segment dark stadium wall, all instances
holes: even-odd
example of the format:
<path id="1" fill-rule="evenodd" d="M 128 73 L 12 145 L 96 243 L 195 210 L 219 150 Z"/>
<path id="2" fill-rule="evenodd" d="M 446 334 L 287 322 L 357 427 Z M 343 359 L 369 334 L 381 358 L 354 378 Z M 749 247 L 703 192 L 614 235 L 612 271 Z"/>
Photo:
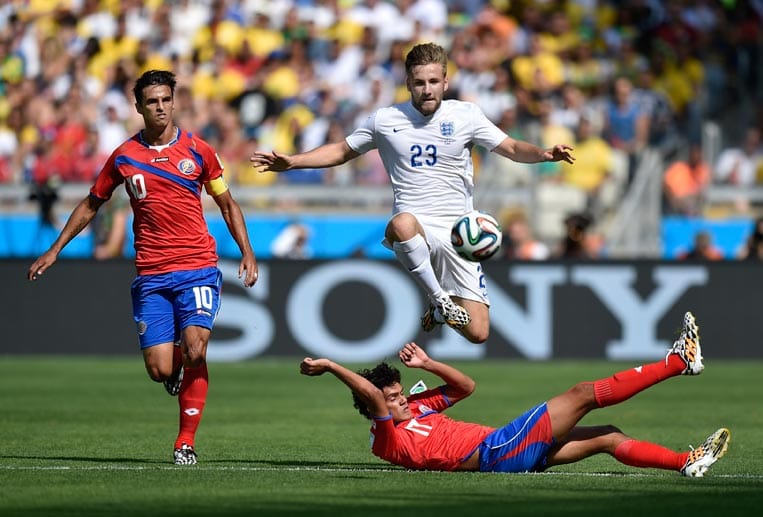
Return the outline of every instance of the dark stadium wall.
<path id="1" fill-rule="evenodd" d="M 485 264 L 491 301 L 492 334 L 486 345 L 472 345 L 447 327 L 428 334 L 420 331 L 419 318 L 425 307 L 423 295 L 412 279 L 394 261 L 352 259 L 332 261 L 261 261 L 259 281 L 253 289 L 244 289 L 237 280 L 237 261 L 221 261 L 225 281 L 222 306 L 210 344 L 210 361 L 241 361 L 263 356 L 328 356 L 341 361 L 368 362 L 391 356 L 406 341 L 415 340 L 434 356 L 445 359 L 518 358 L 541 360 L 568 358 L 598 358 L 614 360 L 655 359 L 663 356 L 675 337 L 685 310 L 693 311 L 699 322 L 706 356 L 734 359 L 763 357 L 763 350 L 751 338 L 757 329 L 763 266 L 745 262 L 686 263 L 654 261 L 558 262 L 526 263 L 492 261 Z M 25 280 L 27 261 L 0 260 L 0 278 L 3 294 L 0 308 L 5 334 L 0 354 L 71 354 L 126 355 L 139 353 L 128 292 L 135 272 L 131 261 L 61 260 L 35 284 Z"/>

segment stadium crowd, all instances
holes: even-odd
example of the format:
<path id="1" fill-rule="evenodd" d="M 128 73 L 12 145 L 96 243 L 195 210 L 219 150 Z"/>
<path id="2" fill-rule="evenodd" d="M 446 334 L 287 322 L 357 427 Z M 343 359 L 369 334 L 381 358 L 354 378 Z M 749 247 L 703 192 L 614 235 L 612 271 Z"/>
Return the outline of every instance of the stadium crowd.
<path id="1" fill-rule="evenodd" d="M 683 164 L 665 183 L 666 212 L 694 214 L 702 211 L 702 192 L 712 183 L 750 186 L 763 182 L 762 148 L 763 107 L 763 0 L 689 0 L 666 2 L 652 0 L 127 0 L 11 0 L 0 6 L 0 183 L 27 184 L 40 195 L 62 182 L 90 182 L 112 150 L 141 126 L 130 93 L 132 79 L 148 69 L 172 69 L 178 76 L 176 119 L 179 125 L 197 131 L 220 152 L 229 184 L 258 186 L 274 184 L 384 185 L 389 181 L 376 152 L 328 171 L 292 171 L 279 175 L 255 172 L 247 159 L 256 148 L 295 153 L 341 138 L 377 107 L 407 99 L 402 58 L 414 43 L 433 40 L 448 49 L 451 59 L 449 96 L 477 102 L 491 119 L 509 134 L 542 145 L 567 141 L 576 149 L 577 165 L 550 163 L 538 168 L 498 166 L 486 151 L 477 149 L 478 180 L 502 188 L 531 184 L 563 184 L 583 193 L 586 211 L 596 214 L 616 205 L 631 182 L 641 152 L 648 147 L 660 150 L 668 166 L 686 160 L 690 149 L 703 144 L 702 123 L 716 120 L 725 131 L 719 156 L 704 153 L 707 167 L 697 174 Z M 693 202 L 677 200 L 685 193 Z M 750 211 L 743 199 L 737 205 Z"/>

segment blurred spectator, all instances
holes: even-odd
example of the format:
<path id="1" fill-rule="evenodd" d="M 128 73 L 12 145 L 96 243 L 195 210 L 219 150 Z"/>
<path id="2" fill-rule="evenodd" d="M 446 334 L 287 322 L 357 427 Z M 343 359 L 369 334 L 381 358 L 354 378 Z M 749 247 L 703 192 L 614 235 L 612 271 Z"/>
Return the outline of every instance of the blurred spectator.
<path id="1" fill-rule="evenodd" d="M 575 87 L 585 91 L 589 91 L 606 82 L 612 72 L 612 65 L 611 60 L 597 55 L 594 49 L 594 43 L 589 35 L 579 41 L 575 46 L 570 48 L 569 58 L 565 60 L 565 75 L 569 83 Z"/>
<path id="2" fill-rule="evenodd" d="M 282 229 L 281 231 L 272 242 L 270 249 L 273 256 L 277 258 L 294 259 L 308 259 L 312 257 L 312 250 L 309 246 L 309 239 L 311 235 L 311 231 L 309 227 L 299 222 L 292 222 Z"/>
<path id="3" fill-rule="evenodd" d="M 127 130 L 124 120 L 120 116 L 118 111 L 119 109 L 114 100 L 105 106 L 103 112 L 102 117 L 96 127 L 98 135 L 98 152 L 109 154 L 127 139 L 130 135 Z"/>
<path id="4" fill-rule="evenodd" d="M 604 137 L 613 148 L 623 151 L 628 157 L 628 177 L 630 182 L 634 177 L 638 156 L 648 143 L 649 131 L 649 115 L 645 110 L 634 91 L 632 80 L 621 76 L 614 80 L 611 95 L 604 112 L 604 128 L 603 133 Z"/>
<path id="5" fill-rule="evenodd" d="M 0 35 L 0 95 L 6 94 L 6 84 L 18 84 L 23 80 L 24 74 L 24 59 L 18 49 L 14 48 L 13 41 L 10 37 Z"/>
<path id="6" fill-rule="evenodd" d="M 223 163 L 226 169 L 225 176 L 227 181 L 236 181 L 239 185 L 258 186 L 267 186 L 275 183 L 278 179 L 278 173 L 272 172 L 257 172 L 250 164 L 248 157 L 262 146 L 256 138 L 250 138 L 246 143 L 245 151 L 232 163 Z M 270 201 L 268 200 L 255 197 L 250 200 L 259 203 L 266 204 Z"/>
<path id="7" fill-rule="evenodd" d="M 503 239 L 501 249 L 501 255 L 507 258 L 519 260 L 544 260 L 549 257 L 550 251 L 547 245 L 540 241 L 534 238 L 529 222 L 526 215 L 523 211 L 514 210 L 510 210 L 502 217 Z"/>
<path id="8" fill-rule="evenodd" d="M 585 112 L 589 120 L 593 125 L 592 131 L 599 132 L 601 128 L 601 120 L 595 120 L 594 110 L 588 108 L 586 96 L 580 88 L 570 83 L 566 83 L 561 90 L 560 104 L 554 105 L 550 117 L 552 123 L 564 126 L 573 132 L 577 131 L 580 118 Z"/>
<path id="9" fill-rule="evenodd" d="M 539 139 L 538 146 L 545 148 L 550 148 L 557 143 L 563 143 L 575 147 L 575 135 L 572 130 L 563 125 L 553 121 L 552 116 L 555 106 L 553 97 L 549 95 L 541 95 L 536 102 L 539 127 Z M 538 171 L 543 179 L 553 178 L 558 179 L 562 169 L 560 162 L 542 162 L 538 164 Z"/>
<path id="10" fill-rule="evenodd" d="M 522 163 L 505 160 L 495 153 L 487 152 L 483 157 L 479 168 L 477 172 L 480 184 L 492 190 L 497 189 L 505 189 L 523 185 L 530 185 L 533 179 L 532 177 L 534 169 Z M 518 140 L 530 140 L 525 133 L 525 128 L 518 122 L 518 112 L 516 107 L 506 107 L 496 124 L 501 129 L 509 136 Z"/>
<path id="11" fill-rule="evenodd" d="M 648 127 L 648 141 L 649 145 L 661 151 L 665 157 L 673 155 L 683 142 L 683 135 L 678 131 L 676 117 L 670 101 L 662 90 L 655 88 L 655 79 L 654 72 L 649 66 L 638 72 L 635 85 L 637 86 L 636 93 L 639 102 L 649 120 Z"/>
<path id="12" fill-rule="evenodd" d="M 54 211 L 54 206 L 58 199 L 58 189 L 60 185 L 62 175 L 58 166 L 64 165 L 64 158 L 57 154 L 52 142 L 43 139 L 36 148 L 34 163 L 32 170 L 32 177 L 31 190 L 29 198 L 37 202 L 39 210 L 40 220 L 43 226 L 55 227 L 56 223 Z"/>
<path id="13" fill-rule="evenodd" d="M 726 148 L 719 154 L 714 171 L 714 179 L 717 183 L 749 187 L 758 182 L 757 171 L 763 156 L 763 150 L 761 138 L 761 131 L 756 127 L 749 127 L 744 134 L 744 139 L 741 146 L 731 146 Z"/>
<path id="14" fill-rule="evenodd" d="M 326 169 L 323 178 L 323 183 L 329 185 L 349 186 L 353 184 L 374 185 L 386 184 L 390 182 L 389 177 L 381 162 L 378 152 L 373 152 L 360 157 L 363 161 L 355 167 L 347 163 L 337 165 Z M 324 138 L 317 146 L 330 142 L 340 141 L 344 136 L 344 128 L 338 120 L 331 120 Z"/>
<path id="15" fill-rule="evenodd" d="M 512 60 L 512 71 L 520 87 L 532 93 L 541 94 L 548 94 L 561 86 L 564 80 L 564 64 L 559 56 L 543 48 L 540 34 L 534 33 L 529 36 L 529 46 L 527 54 L 519 55 Z"/>
<path id="16" fill-rule="evenodd" d="M 668 214 L 691 216 L 701 215 L 705 191 L 710 183 L 710 168 L 703 158 L 701 145 L 697 144 L 692 144 L 689 149 L 687 158 L 674 161 L 667 169 L 664 174 L 663 183 L 664 202 L 663 211 Z"/>
<path id="17" fill-rule="evenodd" d="M 404 25 L 406 20 L 410 20 L 415 24 L 420 26 L 421 34 L 420 40 L 437 41 L 441 43 L 447 29 L 449 9 L 447 4 L 453 3 L 445 0 L 398 0 L 397 2 L 400 7 L 402 14 L 400 21 Z M 398 38 L 413 39 L 407 32 L 398 30 Z"/>
<path id="18" fill-rule="evenodd" d="M 654 82 L 651 88 L 662 93 L 667 99 L 680 127 L 690 142 L 698 142 L 701 137 L 701 124 L 699 99 L 704 93 L 704 68 L 700 60 L 689 54 L 688 43 L 680 46 L 669 54 L 659 51 L 653 51 L 650 61 L 650 68 L 654 75 Z"/>
<path id="19" fill-rule="evenodd" d="M 758 174 L 763 168 L 763 148 L 761 144 L 761 131 L 756 127 L 749 127 L 745 132 L 741 146 L 733 146 L 723 149 L 719 155 L 713 172 L 714 181 L 721 184 L 731 185 L 742 188 L 734 197 L 734 206 L 738 212 L 744 213 L 750 211 L 750 202 L 747 189 L 763 180 Z"/>
<path id="20" fill-rule="evenodd" d="M 492 84 L 486 89 L 477 92 L 473 101 L 480 106 L 487 117 L 493 122 L 497 124 L 505 110 L 515 108 L 517 103 L 516 99 L 511 90 L 511 83 L 510 74 L 505 65 L 501 65 L 492 70 Z"/>
<path id="21" fill-rule="evenodd" d="M 246 154 L 248 147 L 248 143 L 240 124 L 240 120 L 232 110 L 228 109 L 221 102 L 221 107 L 216 113 L 214 121 L 213 120 L 215 136 L 208 141 L 216 147 L 220 159 L 226 168 L 225 174 L 227 181 L 235 182 L 238 181 L 238 176 L 245 167 L 242 159 Z"/>
<path id="22" fill-rule="evenodd" d="M 746 240 L 745 245 L 737 252 L 737 258 L 741 260 L 750 260 L 759 261 L 763 260 L 763 216 L 754 221 L 753 231 Z"/>
<path id="23" fill-rule="evenodd" d="M 759 1 L 744 1 L 740 2 L 731 2 L 727 8 L 727 16 L 725 28 L 729 32 L 725 35 L 728 61 L 737 80 L 738 93 L 745 97 L 750 96 L 760 98 L 761 78 L 760 62 L 761 56 L 760 38 L 763 22 L 763 8 Z"/>
<path id="24" fill-rule="evenodd" d="M 678 255 L 679 260 L 722 260 L 724 257 L 722 251 L 714 245 L 712 235 L 707 231 L 702 230 L 695 234 L 693 247 L 689 250 Z"/>
<path id="25" fill-rule="evenodd" d="M 378 36 L 380 44 L 385 48 L 392 41 L 398 37 L 398 30 L 405 22 L 395 2 L 388 2 L 384 0 L 358 0 L 354 4 L 346 13 L 346 17 L 364 27 L 371 28 L 375 31 Z"/>
<path id="26" fill-rule="evenodd" d="M 19 151 L 19 143 L 17 133 L 9 124 L 8 120 L 11 114 L 12 110 L 9 103 L 0 100 L 0 183 L 14 182 L 18 163 L 16 159 Z"/>
<path id="27" fill-rule="evenodd" d="M 59 174 L 62 181 L 73 182 L 81 181 L 88 181 L 92 179 L 92 172 L 88 174 L 87 180 L 80 177 L 80 171 L 77 166 L 77 162 L 86 145 L 88 138 L 89 126 L 83 112 L 79 109 L 76 97 L 72 97 L 58 104 L 57 119 L 53 131 L 52 148 L 49 155 L 56 161 L 56 165 L 46 165 Z M 38 171 L 38 178 L 45 172 Z M 97 152 L 97 140 L 95 149 Z"/>
<path id="28" fill-rule="evenodd" d="M 574 213 L 565 218 L 564 222 L 565 228 L 565 233 L 554 255 L 556 258 L 569 259 L 592 259 L 599 258 L 600 254 L 598 236 L 590 234 L 590 228 L 593 221 L 590 215 L 586 213 Z"/>
<path id="29" fill-rule="evenodd" d="M 105 260 L 123 257 L 126 238 L 130 207 L 128 195 L 124 189 L 118 189 L 97 213 L 93 221 L 94 246 L 93 257 L 97 260 Z"/>
<path id="30" fill-rule="evenodd" d="M 110 152 L 103 152 L 99 143 L 99 133 L 96 127 L 92 127 L 88 129 L 85 141 L 80 144 L 75 151 L 70 175 L 64 178 L 65 181 L 70 182 L 92 183 L 110 155 Z"/>
<path id="31" fill-rule="evenodd" d="M 645 55 L 638 50 L 637 46 L 635 30 L 631 27 L 629 31 L 624 28 L 613 28 L 605 31 L 604 37 L 611 46 L 610 51 L 613 61 L 613 70 L 612 72 L 615 77 L 626 77 L 635 81 L 639 74 L 648 68 L 648 60 Z"/>
<path id="32" fill-rule="evenodd" d="M 576 141 L 574 145 L 576 159 L 574 164 L 562 164 L 561 169 L 562 179 L 565 183 L 579 188 L 586 193 L 588 200 L 588 210 L 594 210 L 599 208 L 599 201 L 598 194 L 605 181 L 612 175 L 615 164 L 614 151 L 607 142 L 594 132 L 590 119 L 585 115 L 579 119 L 577 130 Z"/>

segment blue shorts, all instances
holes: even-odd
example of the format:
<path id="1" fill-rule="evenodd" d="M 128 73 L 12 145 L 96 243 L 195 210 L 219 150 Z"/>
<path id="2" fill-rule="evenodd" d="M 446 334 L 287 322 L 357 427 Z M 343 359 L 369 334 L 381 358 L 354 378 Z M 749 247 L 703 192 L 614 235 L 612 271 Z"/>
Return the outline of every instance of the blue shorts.
<path id="1" fill-rule="evenodd" d="M 189 326 L 198 326 L 211 329 L 220 307 L 220 296 L 222 284 L 222 275 L 218 268 L 210 267 L 197 270 L 168 272 L 163 274 L 138 276 L 132 283 L 131 289 L 134 319 L 136 323 L 141 349 L 168 342 L 176 342 L 180 337 L 181 330 Z"/>
<path id="2" fill-rule="evenodd" d="M 480 472 L 528 472 L 544 470 L 548 451 L 555 443 L 552 433 L 547 407 L 545 402 L 526 412 L 505 426 L 495 431 L 486 437 L 480 445 Z"/>

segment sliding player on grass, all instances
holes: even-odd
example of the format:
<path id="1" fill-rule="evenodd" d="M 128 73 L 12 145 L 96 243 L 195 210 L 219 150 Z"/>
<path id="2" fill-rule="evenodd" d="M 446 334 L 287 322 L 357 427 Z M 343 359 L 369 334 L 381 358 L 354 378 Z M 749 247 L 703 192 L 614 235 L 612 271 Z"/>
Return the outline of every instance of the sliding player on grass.
<path id="1" fill-rule="evenodd" d="M 407 343 L 398 355 L 408 368 L 421 368 L 441 378 L 445 385 L 406 397 L 403 392 L 399 371 L 386 363 L 355 373 L 328 359 L 304 359 L 301 365 L 301 374 L 317 376 L 329 371 L 352 390 L 355 406 L 361 414 L 372 420 L 372 453 L 390 463 L 412 469 L 456 471 L 526 472 L 541 471 L 557 465 L 575 462 L 599 453 L 608 453 L 621 463 L 635 467 L 674 470 L 686 476 L 701 477 L 713 463 L 726 452 L 730 436 L 729 430 L 722 428 L 711 434 L 702 445 L 688 452 L 676 452 L 656 444 L 635 439 L 625 434 L 613 425 L 579 426 L 579 421 L 592 410 L 617 404 L 654 385 L 674 376 L 700 374 L 703 368 L 698 329 L 691 313 L 686 313 L 681 334 L 664 360 L 625 371 L 597 381 L 578 383 L 566 392 L 536 406 L 500 429 L 477 424 L 452 420 L 441 412 L 470 395 L 476 386 L 472 379 L 455 368 L 432 359 L 414 343 Z"/>

